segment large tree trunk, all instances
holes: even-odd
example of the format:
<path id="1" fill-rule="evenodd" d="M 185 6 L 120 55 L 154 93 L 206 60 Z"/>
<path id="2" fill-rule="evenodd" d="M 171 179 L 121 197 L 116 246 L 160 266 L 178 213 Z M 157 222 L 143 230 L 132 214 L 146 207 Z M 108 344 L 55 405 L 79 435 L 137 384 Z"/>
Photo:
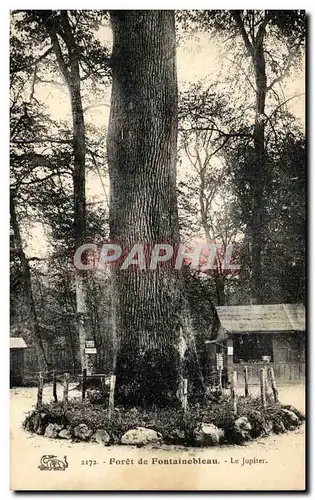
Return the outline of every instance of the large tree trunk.
<path id="1" fill-rule="evenodd" d="M 24 293 L 23 295 L 25 299 L 28 313 L 28 318 L 26 318 L 26 324 L 29 328 L 31 336 L 31 341 L 34 347 L 40 371 L 46 371 L 48 366 L 47 360 L 41 336 L 40 328 L 39 326 L 32 289 L 31 276 L 29 264 L 28 260 L 24 252 L 16 210 L 15 203 L 15 193 L 10 189 L 10 221 L 14 237 L 15 247 L 20 260 Z"/>
<path id="2" fill-rule="evenodd" d="M 262 279 L 261 256 L 263 240 L 264 226 L 264 191 L 266 170 L 265 169 L 265 106 L 267 87 L 267 83 L 265 57 L 264 50 L 264 39 L 268 22 L 268 15 L 266 11 L 264 18 L 260 23 L 256 35 L 253 34 L 249 37 L 244 26 L 244 22 L 239 11 L 233 11 L 233 15 L 247 51 L 251 58 L 254 70 L 256 90 L 255 117 L 254 130 L 253 134 L 255 155 L 253 167 L 251 174 L 252 202 L 252 211 L 249 223 L 249 227 L 251 232 L 251 243 L 250 247 L 251 259 L 251 302 L 255 304 L 262 303 L 263 299 L 262 292 Z"/>
<path id="3" fill-rule="evenodd" d="M 176 190 L 177 98 L 177 86 L 175 52 L 175 30 L 174 11 L 112 11 L 111 16 L 114 38 L 112 61 L 113 86 L 107 143 L 110 183 L 110 239 L 127 249 L 138 243 L 146 245 L 149 249 L 156 243 L 169 243 L 175 246 L 179 244 L 179 235 Z M 174 265 L 169 264 L 156 270 L 142 270 L 132 265 L 121 271 L 119 266 L 113 266 L 112 273 L 114 292 L 114 309 L 118 346 L 116 367 L 118 399 L 125 404 L 156 404 L 160 406 L 176 400 L 176 393 L 182 378 L 185 355 L 189 350 L 189 342 L 192 337 L 189 331 L 187 307 L 183 292 L 183 280 L 181 271 L 174 270 Z"/>

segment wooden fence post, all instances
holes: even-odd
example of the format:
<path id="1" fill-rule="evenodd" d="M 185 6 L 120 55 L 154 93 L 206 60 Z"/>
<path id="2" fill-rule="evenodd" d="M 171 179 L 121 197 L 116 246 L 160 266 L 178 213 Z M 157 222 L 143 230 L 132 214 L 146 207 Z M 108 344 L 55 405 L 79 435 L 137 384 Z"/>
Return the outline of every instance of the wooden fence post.
<path id="1" fill-rule="evenodd" d="M 69 381 L 69 377 L 70 377 L 69 373 L 65 373 L 64 375 L 63 388 L 63 403 L 64 409 L 66 409 L 68 405 L 68 399 Z"/>
<path id="2" fill-rule="evenodd" d="M 57 385 L 56 372 L 57 371 L 53 370 L 53 397 L 55 402 L 59 401 L 58 400 L 57 393 Z"/>
<path id="3" fill-rule="evenodd" d="M 268 368 L 268 372 L 269 378 L 271 385 L 272 390 L 274 397 L 275 402 L 278 402 L 278 390 L 276 386 L 274 371 L 273 367 L 269 367 L 271 368 Z"/>
<path id="4" fill-rule="evenodd" d="M 218 370 L 219 380 L 219 385 L 218 383 L 219 388 L 219 392 L 222 393 L 222 366 L 219 366 Z"/>
<path id="5" fill-rule="evenodd" d="M 44 379 L 42 373 L 43 372 L 39 372 L 38 379 L 38 384 L 37 403 L 37 408 L 40 409 L 42 405 L 43 391 Z"/>
<path id="6" fill-rule="evenodd" d="M 105 396 L 106 391 L 105 376 L 101 376 L 101 387 L 102 395 Z"/>
<path id="7" fill-rule="evenodd" d="M 260 371 L 260 386 L 261 398 L 261 402 L 263 407 L 266 408 L 266 385 L 265 372 L 265 368 L 261 368 Z"/>
<path id="8" fill-rule="evenodd" d="M 188 405 L 188 381 L 185 377 L 185 379 L 183 379 L 183 408 L 184 414 L 186 414 Z"/>
<path id="9" fill-rule="evenodd" d="M 87 369 L 83 369 L 82 374 L 82 401 L 85 400 L 86 386 Z"/>
<path id="10" fill-rule="evenodd" d="M 249 395 L 248 377 L 248 368 L 246 365 L 244 368 L 244 372 L 245 388 L 245 397 L 248 397 Z"/>
<path id="11" fill-rule="evenodd" d="M 234 370 L 232 374 L 231 389 L 231 396 L 233 408 L 233 412 L 236 416 L 237 410 L 236 390 L 237 386 L 237 372 L 235 371 Z"/>
<path id="12" fill-rule="evenodd" d="M 108 416 L 109 420 L 111 420 L 114 409 L 114 394 L 115 390 L 116 376 L 112 374 L 110 384 L 109 403 L 109 409 Z"/>

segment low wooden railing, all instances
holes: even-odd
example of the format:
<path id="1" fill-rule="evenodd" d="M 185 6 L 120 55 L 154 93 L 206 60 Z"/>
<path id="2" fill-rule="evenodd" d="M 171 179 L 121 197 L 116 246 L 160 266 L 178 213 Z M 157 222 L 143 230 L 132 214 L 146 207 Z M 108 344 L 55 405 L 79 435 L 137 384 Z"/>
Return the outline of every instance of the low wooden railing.
<path id="1" fill-rule="evenodd" d="M 274 362 L 272 363 L 253 363 L 243 364 L 234 363 L 231 368 L 232 371 L 236 371 L 239 379 L 241 380 L 243 378 L 243 374 L 244 366 L 247 366 L 248 372 L 248 377 L 250 380 L 252 385 L 260 385 L 260 372 L 261 368 L 267 368 L 271 366 L 273 368 L 276 380 L 278 385 L 288 384 L 295 383 L 303 383 L 305 379 L 305 362 L 293 362 L 289 363 L 281 362 Z"/>
<path id="2" fill-rule="evenodd" d="M 69 384 L 72 382 L 81 382 L 81 398 L 84 402 L 86 395 L 87 379 L 92 378 L 100 378 L 103 389 L 105 386 L 105 379 L 109 376 L 103 373 L 101 374 L 88 374 L 85 368 L 82 373 L 83 374 L 74 375 L 67 373 L 57 373 L 56 370 L 38 373 L 38 382 L 37 401 L 36 405 L 37 409 L 41 409 L 43 402 L 43 393 L 44 383 L 53 383 L 53 397 L 55 402 L 58 402 L 57 387 L 58 381 L 63 387 L 63 396 L 62 403 L 65 410 L 67 410 L 69 398 Z M 115 374 L 110 376 L 109 403 L 109 418 L 111 418 L 114 408 L 114 398 L 116 378 Z"/>

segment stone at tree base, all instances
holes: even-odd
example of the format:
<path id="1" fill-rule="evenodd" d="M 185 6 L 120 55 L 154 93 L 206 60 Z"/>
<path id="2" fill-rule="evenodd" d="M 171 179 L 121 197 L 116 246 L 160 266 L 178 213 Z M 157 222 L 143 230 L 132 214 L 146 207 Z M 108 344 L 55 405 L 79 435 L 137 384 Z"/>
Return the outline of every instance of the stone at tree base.
<path id="1" fill-rule="evenodd" d="M 89 429 L 87 425 L 83 423 L 81 424 L 80 424 L 74 428 L 74 436 L 79 439 L 85 441 L 89 440 L 93 433 L 93 431 Z"/>
<path id="2" fill-rule="evenodd" d="M 110 437 L 106 430 L 102 429 L 97 429 L 95 433 L 92 435 L 91 440 L 93 442 L 95 442 L 99 444 L 103 444 L 104 446 L 109 445 L 110 441 Z"/>
<path id="3" fill-rule="evenodd" d="M 285 432 L 286 430 L 286 429 L 282 421 L 278 421 L 273 423 L 273 432 L 277 433 L 275 434 L 280 434 Z"/>
<path id="4" fill-rule="evenodd" d="M 174 429 L 176 430 L 171 431 L 167 438 L 168 441 L 177 444 L 184 444 L 186 440 L 184 431 L 179 429 Z"/>
<path id="5" fill-rule="evenodd" d="M 294 412 L 286 409 L 282 409 L 281 412 L 281 414 L 283 418 L 283 422 L 286 428 L 290 429 L 290 427 L 296 427 L 300 424 L 300 420 Z"/>
<path id="6" fill-rule="evenodd" d="M 39 429 L 41 422 L 41 417 L 39 413 L 35 413 L 33 417 L 33 431 L 37 433 L 38 428 Z"/>
<path id="7" fill-rule="evenodd" d="M 305 419 L 305 415 L 300 411 L 292 405 L 282 405 L 282 409 L 290 410 L 292 412 L 302 421 Z"/>
<path id="8" fill-rule="evenodd" d="M 225 434 L 223 430 L 211 423 L 202 423 L 200 429 L 196 430 L 195 435 L 195 439 L 198 444 L 202 446 L 215 446 L 220 444 L 224 440 Z"/>
<path id="9" fill-rule="evenodd" d="M 128 430 L 121 438 L 121 444 L 130 445 L 135 445 L 140 446 L 150 444 L 159 443 L 163 440 L 161 434 L 151 429 L 140 427 L 136 427 L 138 428 Z"/>
<path id="10" fill-rule="evenodd" d="M 49 424 L 48 424 L 45 430 L 44 436 L 50 438 L 55 438 L 57 437 L 59 432 L 63 429 L 63 426 L 58 424 L 51 423 Z"/>
<path id="11" fill-rule="evenodd" d="M 244 440 L 249 440 L 251 437 L 251 433 L 252 427 L 247 417 L 243 416 L 244 417 L 239 417 L 234 423 L 233 430 L 235 435 L 237 439 L 241 441 Z"/>
<path id="12" fill-rule="evenodd" d="M 264 425 L 263 426 L 263 430 L 266 435 L 269 435 L 273 430 L 273 425 L 271 421 L 266 421 Z"/>
<path id="13" fill-rule="evenodd" d="M 59 432 L 58 437 L 58 438 L 65 439 L 69 440 L 69 439 L 73 438 L 72 437 L 71 433 L 69 429 L 63 429 Z"/>
<path id="14" fill-rule="evenodd" d="M 264 418 L 260 411 L 256 410 L 252 410 L 250 414 L 250 422 L 252 426 L 251 433 L 251 437 L 256 438 L 260 436 L 269 435 L 272 431 L 273 425 L 271 421 L 267 418 Z"/>

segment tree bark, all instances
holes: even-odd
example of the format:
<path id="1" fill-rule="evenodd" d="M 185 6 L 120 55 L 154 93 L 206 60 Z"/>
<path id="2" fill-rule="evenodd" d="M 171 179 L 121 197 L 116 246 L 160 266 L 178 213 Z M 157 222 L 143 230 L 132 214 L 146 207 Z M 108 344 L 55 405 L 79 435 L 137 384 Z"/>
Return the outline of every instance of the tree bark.
<path id="1" fill-rule="evenodd" d="M 15 242 L 15 246 L 20 260 L 21 266 L 24 295 L 26 301 L 28 313 L 28 321 L 26 321 L 30 329 L 32 343 L 34 347 L 39 367 L 39 371 L 44 372 L 47 370 L 48 364 L 42 340 L 40 329 L 38 322 L 34 299 L 32 290 L 31 275 L 28 260 L 24 252 L 23 247 L 19 224 L 16 212 L 15 197 L 15 193 L 10 189 L 10 220 Z"/>
<path id="2" fill-rule="evenodd" d="M 114 39 L 112 58 L 112 70 L 113 82 L 107 144 L 110 184 L 110 238 L 124 249 L 130 249 L 135 244 L 144 244 L 148 250 L 156 243 L 179 244 L 179 233 L 176 192 L 177 98 L 175 31 L 174 11 L 111 11 L 111 17 Z M 185 360 L 190 352 L 192 337 L 184 290 L 182 273 L 170 262 L 154 270 L 142 270 L 132 265 L 122 271 L 118 265 L 112 267 L 112 277 L 115 294 L 113 307 L 118 346 L 116 366 L 116 399 L 125 404 L 155 404 L 159 406 L 176 403 L 176 393 L 183 379 Z"/>

